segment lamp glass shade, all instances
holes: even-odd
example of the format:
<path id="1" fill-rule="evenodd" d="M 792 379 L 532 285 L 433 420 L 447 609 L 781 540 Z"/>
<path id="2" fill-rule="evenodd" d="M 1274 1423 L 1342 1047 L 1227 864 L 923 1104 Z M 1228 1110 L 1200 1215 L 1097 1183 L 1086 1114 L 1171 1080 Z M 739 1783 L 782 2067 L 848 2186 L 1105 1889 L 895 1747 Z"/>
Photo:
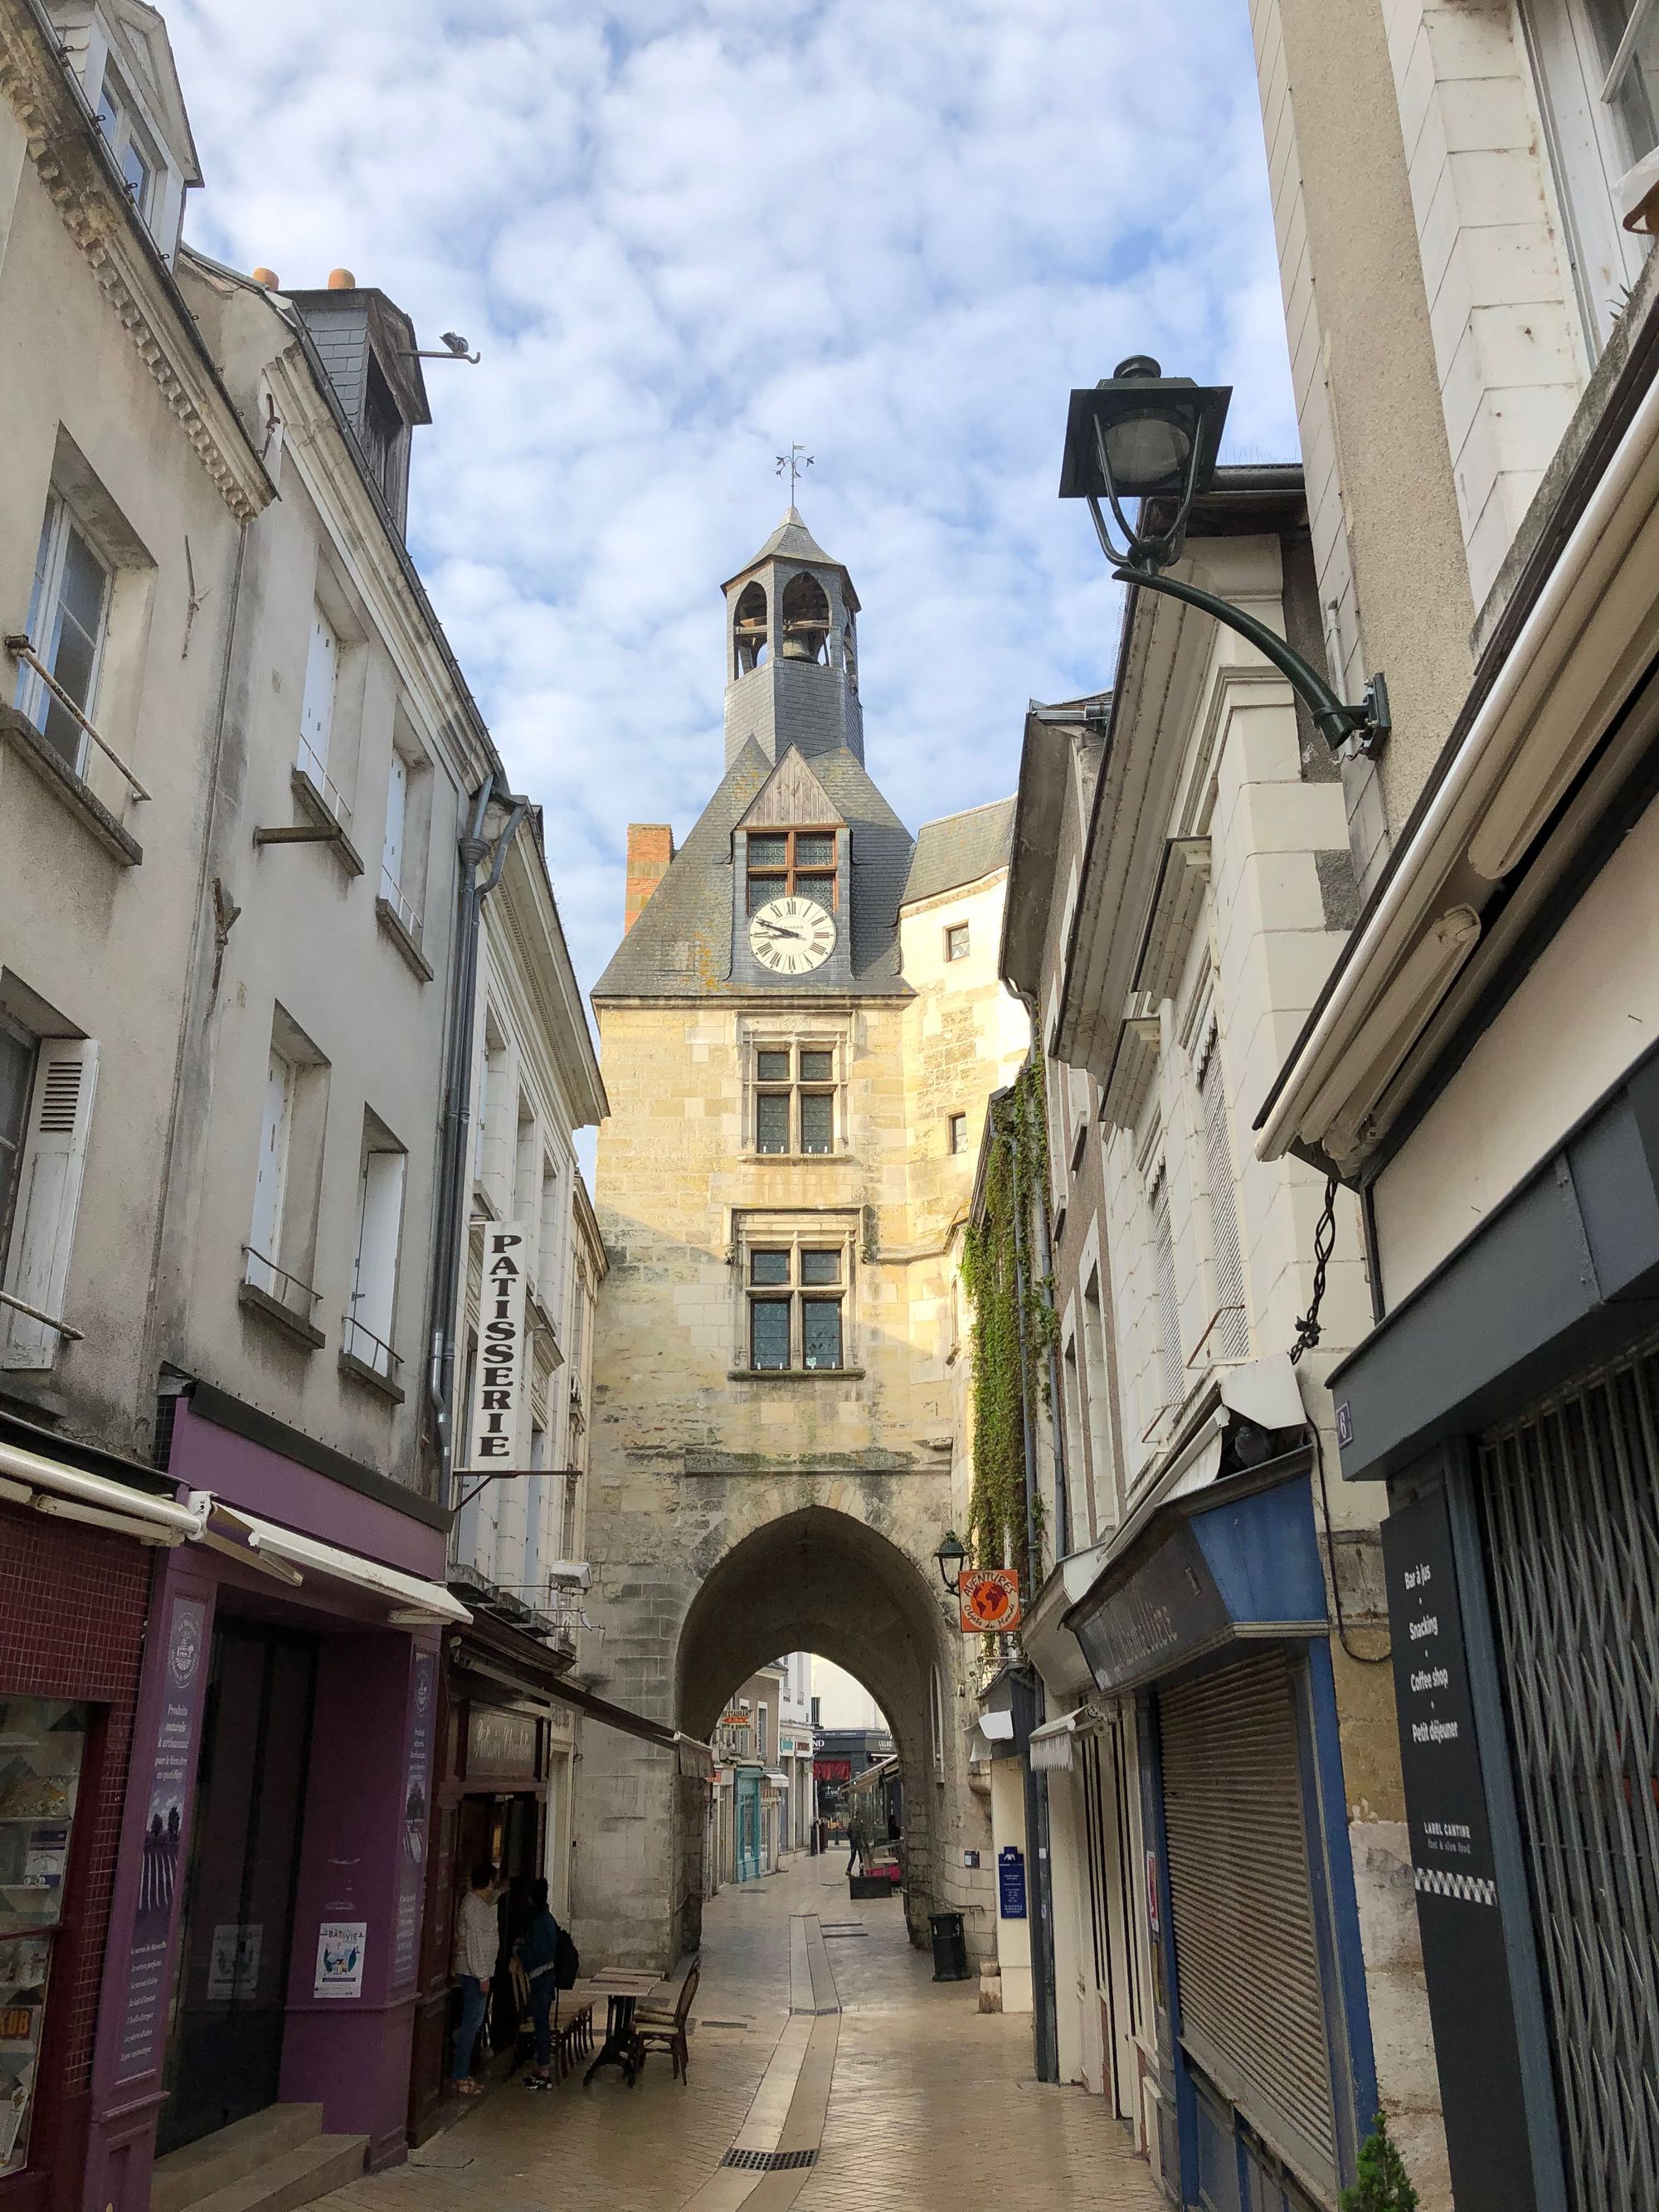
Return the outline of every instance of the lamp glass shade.
<path id="1" fill-rule="evenodd" d="M 1114 486 L 1121 497 L 1142 496 L 1168 489 L 1178 489 L 1183 479 L 1193 442 L 1192 426 L 1183 409 L 1164 409 L 1124 416 L 1103 428 Z"/>
<path id="2" fill-rule="evenodd" d="M 1201 495 L 1212 476 L 1231 396 L 1231 387 L 1201 387 L 1188 378 L 1162 378 L 1152 360 L 1138 356 L 1113 378 L 1072 392 L 1060 489 L 1061 498 L 1115 496 L 1122 501 L 1183 491 L 1196 447 L 1193 493 Z M 1101 466 L 1100 446 L 1103 442 L 1111 476 L 1109 486 Z"/>

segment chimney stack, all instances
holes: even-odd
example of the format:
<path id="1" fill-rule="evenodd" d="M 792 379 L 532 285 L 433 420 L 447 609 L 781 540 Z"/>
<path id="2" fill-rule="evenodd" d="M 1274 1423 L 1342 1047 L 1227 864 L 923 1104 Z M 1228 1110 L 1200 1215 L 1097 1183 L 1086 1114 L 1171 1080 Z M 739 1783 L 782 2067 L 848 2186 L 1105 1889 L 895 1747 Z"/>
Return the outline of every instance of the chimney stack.
<path id="1" fill-rule="evenodd" d="M 673 860 L 675 852 L 672 824 L 630 823 L 628 829 L 624 934 L 630 931 Z"/>

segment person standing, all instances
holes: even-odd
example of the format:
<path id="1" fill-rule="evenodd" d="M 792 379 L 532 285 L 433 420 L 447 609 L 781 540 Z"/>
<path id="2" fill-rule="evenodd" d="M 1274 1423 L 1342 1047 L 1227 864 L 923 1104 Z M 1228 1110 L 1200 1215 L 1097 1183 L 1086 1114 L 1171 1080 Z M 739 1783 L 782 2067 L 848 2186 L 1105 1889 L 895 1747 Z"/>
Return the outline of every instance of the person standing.
<path id="1" fill-rule="evenodd" d="M 542 2090 L 551 2088 L 552 2017 L 557 1997 L 556 1969 L 559 1929 L 549 1904 L 549 1884 L 540 1878 L 529 1887 L 529 1923 L 515 1948 L 528 1983 L 535 2043 L 535 2064 L 526 2078 L 526 2087 Z"/>
<path id="2" fill-rule="evenodd" d="M 475 2046 L 485 2015 L 500 1938 L 495 1906 L 495 1867 L 489 1862 L 481 1862 L 471 1871 L 469 1893 L 464 1898 L 457 1912 L 453 1967 L 460 1983 L 461 2012 L 454 2038 L 452 2063 L 452 2090 L 454 2094 L 472 2098 L 481 2094 L 471 2077 Z"/>

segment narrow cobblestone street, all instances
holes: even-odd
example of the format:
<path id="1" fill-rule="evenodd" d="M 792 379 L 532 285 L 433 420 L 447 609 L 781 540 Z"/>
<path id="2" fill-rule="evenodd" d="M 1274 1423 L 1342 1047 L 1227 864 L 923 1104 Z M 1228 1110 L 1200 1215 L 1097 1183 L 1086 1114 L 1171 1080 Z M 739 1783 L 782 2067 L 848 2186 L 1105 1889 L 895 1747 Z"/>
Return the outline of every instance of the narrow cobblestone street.
<path id="1" fill-rule="evenodd" d="M 1030 2212 L 1085 2202 L 1104 2212 L 1149 2212 L 1159 2201 L 1146 2169 L 1097 2098 L 1031 2081 L 1029 2019 L 979 2014 L 974 1982 L 935 1985 L 927 1959 L 905 1943 L 899 1903 L 848 1903 L 844 1853 L 797 1860 L 779 1876 L 726 1889 L 705 1911 L 702 1978 L 696 2002 L 689 2085 L 674 2082 L 667 2057 L 653 2056 L 633 2090 L 609 2069 L 585 2091 L 578 2072 L 545 2097 L 506 2084 L 395 2170 L 357 2182 L 325 2200 L 337 2212 L 516 2212 L 579 2202 L 593 2212 L 768 2212 L 954 2207 L 994 2191 L 1000 2204 Z M 815 2164 L 769 2172 L 723 2163 L 730 2152 L 817 2152 Z"/>

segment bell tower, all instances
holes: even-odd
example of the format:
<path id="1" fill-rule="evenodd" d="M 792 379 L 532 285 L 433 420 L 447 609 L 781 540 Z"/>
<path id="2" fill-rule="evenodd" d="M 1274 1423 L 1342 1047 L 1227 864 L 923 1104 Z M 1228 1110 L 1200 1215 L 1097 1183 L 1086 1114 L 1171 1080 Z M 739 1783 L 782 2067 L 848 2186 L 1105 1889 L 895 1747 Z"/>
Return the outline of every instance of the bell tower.
<path id="1" fill-rule="evenodd" d="M 751 737 L 775 764 L 793 747 L 806 758 L 844 749 L 863 763 L 862 717 L 858 690 L 856 622 L 860 605 L 848 571 L 822 551 L 793 506 L 755 558 L 724 585 L 726 635 L 726 764 L 728 768 Z"/>

